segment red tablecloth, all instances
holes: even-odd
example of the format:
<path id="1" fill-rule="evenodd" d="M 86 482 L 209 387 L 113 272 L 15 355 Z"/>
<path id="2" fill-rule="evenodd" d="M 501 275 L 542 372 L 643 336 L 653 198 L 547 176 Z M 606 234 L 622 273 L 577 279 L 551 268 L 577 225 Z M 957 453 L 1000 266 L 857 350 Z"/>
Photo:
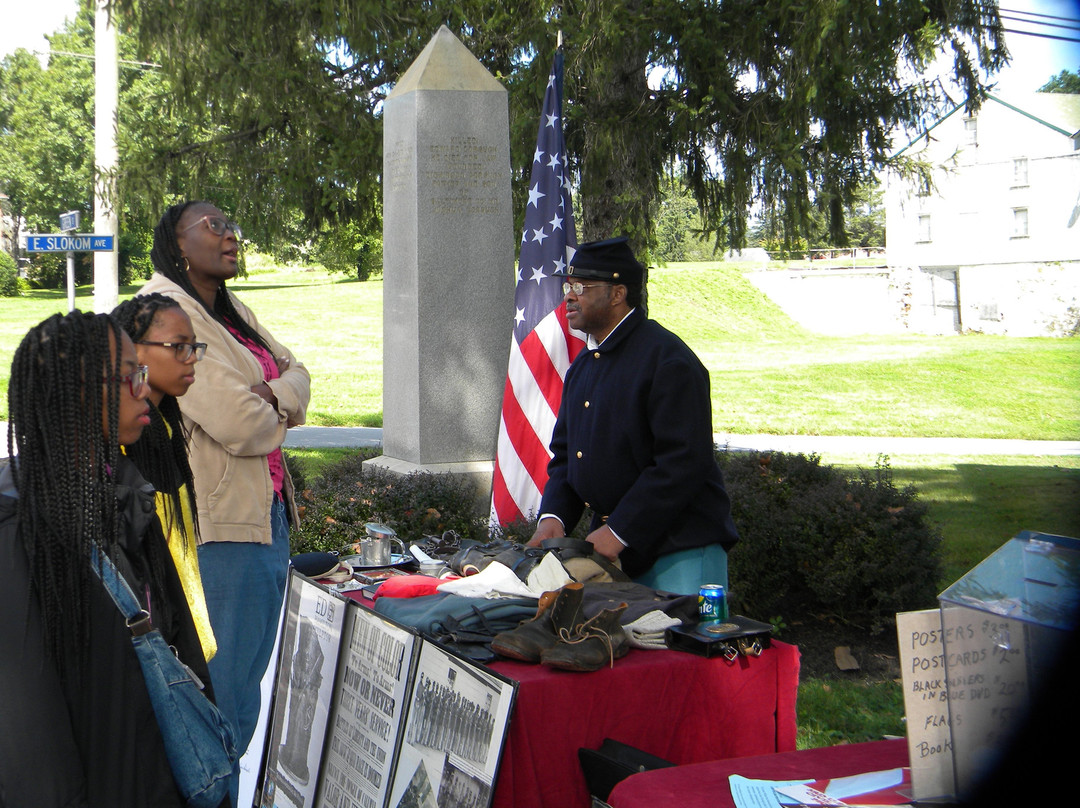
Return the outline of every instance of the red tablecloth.
<path id="1" fill-rule="evenodd" d="M 906 740 L 901 739 L 830 747 L 709 762 L 652 771 L 634 775 L 616 785 L 607 799 L 612 808 L 654 808 L 658 806 L 678 806 L 682 808 L 735 808 L 728 783 L 729 774 L 738 774 L 748 778 L 770 780 L 824 779 L 904 767 L 909 763 Z"/>
<path id="2" fill-rule="evenodd" d="M 682 652 L 633 650 L 613 666 L 593 673 L 571 673 L 523 663 L 499 660 L 489 667 L 520 683 L 497 783 L 494 804 L 498 808 L 577 808 L 589 805 L 589 797 L 576 752 L 581 747 L 598 748 L 605 738 L 617 740 L 679 765 L 795 749 L 799 655 L 796 647 L 775 641 L 760 657 L 740 658 L 733 664 L 720 657 L 708 659 Z"/>

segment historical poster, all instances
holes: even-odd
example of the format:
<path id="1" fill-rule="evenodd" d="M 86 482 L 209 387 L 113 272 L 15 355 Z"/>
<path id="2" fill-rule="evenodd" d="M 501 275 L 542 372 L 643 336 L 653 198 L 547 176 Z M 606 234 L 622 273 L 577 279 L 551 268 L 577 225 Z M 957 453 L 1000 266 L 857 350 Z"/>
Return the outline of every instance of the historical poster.
<path id="1" fill-rule="evenodd" d="M 267 763 L 261 803 L 265 808 L 310 808 L 314 803 L 344 624 L 347 611 L 343 598 L 290 569 L 285 622 L 282 638 L 271 733 L 267 750 Z"/>
<path id="2" fill-rule="evenodd" d="M 402 729 L 414 655 L 420 640 L 413 633 L 352 602 L 346 621 L 328 734 L 324 754 L 324 768 L 315 804 L 321 808 L 382 808 L 388 800 L 397 748 Z"/>

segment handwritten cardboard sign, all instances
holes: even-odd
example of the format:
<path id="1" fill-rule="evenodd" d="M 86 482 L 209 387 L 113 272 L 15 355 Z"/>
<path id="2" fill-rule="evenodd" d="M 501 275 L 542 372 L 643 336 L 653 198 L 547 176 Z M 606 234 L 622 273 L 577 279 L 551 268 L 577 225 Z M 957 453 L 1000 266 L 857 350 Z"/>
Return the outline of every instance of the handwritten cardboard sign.
<path id="1" fill-rule="evenodd" d="M 953 754 L 949 718 L 948 686 L 945 663 L 945 649 L 940 609 L 897 613 L 897 626 L 913 796 L 919 800 L 953 795 L 954 791 Z"/>

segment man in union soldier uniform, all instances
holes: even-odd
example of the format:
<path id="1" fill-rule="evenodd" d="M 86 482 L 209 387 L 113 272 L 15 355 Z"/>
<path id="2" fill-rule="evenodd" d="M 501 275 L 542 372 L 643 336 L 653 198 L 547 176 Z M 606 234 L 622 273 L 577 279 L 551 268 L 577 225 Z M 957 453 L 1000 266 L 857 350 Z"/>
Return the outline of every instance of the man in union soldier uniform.
<path id="1" fill-rule="evenodd" d="M 569 326 L 587 335 L 587 348 L 580 352 L 567 373 L 561 405 L 550 448 L 553 453 L 540 509 L 541 519 L 529 544 L 536 546 L 573 528 L 587 507 L 594 513 L 587 538 L 599 554 L 620 562 L 625 572 L 638 582 L 666 591 L 696 595 L 700 583 L 727 584 L 727 551 L 738 541 L 721 472 L 714 457 L 709 375 L 706 369 L 681 339 L 648 317 L 644 305 L 644 267 L 636 260 L 625 237 L 581 244 L 565 272 L 564 292 Z"/>

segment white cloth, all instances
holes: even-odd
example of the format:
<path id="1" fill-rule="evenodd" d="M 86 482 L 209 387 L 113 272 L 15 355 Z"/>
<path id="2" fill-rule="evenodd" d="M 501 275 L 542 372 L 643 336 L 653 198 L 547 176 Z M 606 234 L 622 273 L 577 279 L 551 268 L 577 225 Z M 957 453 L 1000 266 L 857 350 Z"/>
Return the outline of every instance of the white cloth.
<path id="1" fill-rule="evenodd" d="M 558 590 L 573 580 L 555 554 L 550 552 L 545 554 L 540 563 L 529 573 L 527 582 L 529 590 L 538 596 L 544 592 Z"/>
<path id="2" fill-rule="evenodd" d="M 546 591 L 556 590 L 572 580 L 554 555 L 549 552 L 530 574 L 528 584 L 521 581 L 513 571 L 500 562 L 492 561 L 479 573 L 440 584 L 437 588 L 438 591 L 469 597 L 495 598 L 502 597 L 528 597 L 537 598 Z"/>
<path id="3" fill-rule="evenodd" d="M 536 597 L 520 579 L 504 564 L 493 561 L 477 574 L 442 583 L 437 587 L 437 591 L 468 597 L 494 598 L 503 597 Z"/>
<path id="4" fill-rule="evenodd" d="M 678 625 L 682 622 L 679 618 L 673 617 L 659 610 L 654 610 L 643 615 L 636 620 L 622 627 L 631 645 L 638 648 L 656 650 L 665 649 L 664 634 L 666 629 Z"/>

